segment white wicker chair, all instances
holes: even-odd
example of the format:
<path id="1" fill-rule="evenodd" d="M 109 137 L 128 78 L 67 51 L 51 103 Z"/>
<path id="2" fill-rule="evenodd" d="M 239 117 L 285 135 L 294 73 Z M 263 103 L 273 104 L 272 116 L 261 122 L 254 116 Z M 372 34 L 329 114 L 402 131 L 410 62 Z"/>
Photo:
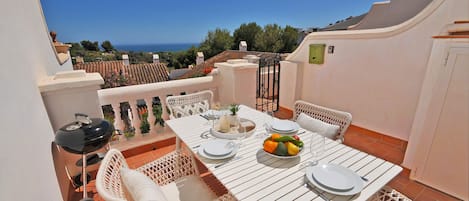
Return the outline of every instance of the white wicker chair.
<path id="1" fill-rule="evenodd" d="M 164 186 L 174 182 L 176 182 L 178 187 L 181 186 L 181 181 L 190 180 L 191 183 L 185 183 L 186 187 L 180 190 L 181 197 L 176 198 L 172 197 L 168 197 L 169 200 L 204 200 L 196 195 L 189 195 L 185 190 L 189 190 L 199 189 L 198 192 L 200 195 L 200 191 L 206 191 L 209 195 L 206 197 L 212 197 L 216 200 L 237 200 L 230 194 L 226 194 L 218 198 L 217 199 L 215 194 L 200 178 L 196 169 L 196 164 L 190 156 L 180 151 L 174 151 L 158 159 L 136 169 L 153 180 L 154 182 L 163 187 L 164 192 Z M 97 174 L 96 181 L 96 187 L 99 194 L 104 200 L 111 201 L 125 201 L 126 199 L 124 192 L 123 185 L 121 182 L 120 169 L 128 166 L 121 152 L 115 149 L 110 149 L 102 161 Z M 187 178 L 191 176 L 191 180 Z"/>
<path id="2" fill-rule="evenodd" d="M 344 135 L 352 120 L 352 116 L 350 113 L 336 110 L 317 105 L 300 100 L 296 101 L 294 106 L 295 110 L 293 120 L 297 120 L 299 114 L 304 113 L 314 118 L 330 124 L 337 125 L 340 127 L 338 134 L 336 138 L 337 140 L 344 141 Z"/>
<path id="3" fill-rule="evenodd" d="M 213 102 L 213 92 L 209 90 L 205 90 L 198 92 L 184 95 L 180 95 L 167 97 L 166 101 L 169 111 L 171 119 L 178 118 L 189 115 L 198 114 L 202 113 L 209 109 Z M 182 109 L 186 111 L 179 113 L 177 111 Z M 198 108 L 197 106 L 203 106 Z M 187 112 L 190 110 L 190 113 Z"/>
<path id="4" fill-rule="evenodd" d="M 370 201 L 412 201 L 412 200 L 398 191 L 388 186 L 385 186 L 378 192 L 373 195 L 369 200 Z"/>

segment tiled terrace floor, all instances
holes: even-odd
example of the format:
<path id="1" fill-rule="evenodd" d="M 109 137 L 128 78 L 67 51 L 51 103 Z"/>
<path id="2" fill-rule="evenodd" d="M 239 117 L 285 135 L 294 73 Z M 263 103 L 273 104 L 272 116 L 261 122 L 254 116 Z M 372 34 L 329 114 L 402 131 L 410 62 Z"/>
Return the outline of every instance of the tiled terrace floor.
<path id="1" fill-rule="evenodd" d="M 354 126 L 350 126 L 345 136 L 345 144 L 363 151 L 374 155 L 397 164 L 402 164 L 407 142 L 393 138 L 371 131 Z M 388 185 L 404 194 L 413 200 L 422 201 L 452 201 L 457 199 L 439 191 L 415 181 L 409 180 L 409 170 L 404 169 L 398 176 L 391 181 Z M 152 150 L 147 147 L 141 147 L 125 153 L 129 166 L 132 168 L 138 167 L 159 157 L 175 149 L 174 140 L 167 140 L 166 142 L 162 142 L 157 150 Z M 199 165 L 202 178 L 206 181 L 209 186 L 216 189 L 218 195 L 220 195 L 226 192 L 226 190 L 213 175 L 204 168 Z M 102 200 L 97 193 L 94 184 L 93 180 L 87 185 L 91 195 L 97 201 Z M 277 117 L 285 119 L 291 118 L 291 112 L 285 111 L 276 112 Z M 81 194 L 77 193 L 76 200 L 80 199 Z"/>

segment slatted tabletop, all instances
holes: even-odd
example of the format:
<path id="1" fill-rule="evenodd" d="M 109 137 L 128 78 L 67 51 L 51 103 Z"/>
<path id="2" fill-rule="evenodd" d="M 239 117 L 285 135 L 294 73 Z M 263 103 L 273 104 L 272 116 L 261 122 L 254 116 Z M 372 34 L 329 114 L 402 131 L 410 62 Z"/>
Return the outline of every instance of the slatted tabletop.
<path id="1" fill-rule="evenodd" d="M 311 135 L 318 135 L 302 129 L 299 135 L 305 146 L 299 157 L 292 159 L 280 159 L 267 155 L 262 149 L 262 144 L 265 137 L 260 137 L 265 131 L 262 125 L 271 118 L 263 113 L 246 106 L 241 106 L 238 116 L 249 119 L 255 122 L 257 127 L 253 135 L 243 140 L 242 145 L 237 154 L 233 158 L 222 160 L 210 160 L 198 155 L 197 148 L 193 148 L 193 152 L 204 164 L 238 200 L 324 200 L 308 187 L 305 183 L 305 168 L 299 168 L 305 163 L 311 161 L 312 157 L 309 151 L 309 147 Z M 355 171 L 358 175 L 366 177 L 369 181 L 363 182 L 365 186 L 361 193 L 351 196 L 339 196 L 327 193 L 317 189 L 316 190 L 331 200 L 367 200 L 398 174 L 402 171 L 401 167 L 392 163 L 326 138 L 326 152 L 320 156 L 319 163 L 329 163 L 341 165 Z M 167 123 L 180 139 L 190 148 L 198 146 L 209 139 L 201 139 L 200 134 L 210 129 L 210 122 L 198 115 L 169 120 Z M 229 161 L 229 162 L 218 167 L 216 165 Z"/>

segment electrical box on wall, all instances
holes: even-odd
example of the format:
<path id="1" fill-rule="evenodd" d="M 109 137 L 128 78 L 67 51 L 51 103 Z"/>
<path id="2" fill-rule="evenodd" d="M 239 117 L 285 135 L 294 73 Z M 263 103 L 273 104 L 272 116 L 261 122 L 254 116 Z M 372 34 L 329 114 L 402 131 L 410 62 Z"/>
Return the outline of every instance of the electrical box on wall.
<path id="1" fill-rule="evenodd" d="M 324 62 L 324 56 L 326 44 L 310 44 L 309 49 L 309 63 L 312 64 L 323 64 Z"/>

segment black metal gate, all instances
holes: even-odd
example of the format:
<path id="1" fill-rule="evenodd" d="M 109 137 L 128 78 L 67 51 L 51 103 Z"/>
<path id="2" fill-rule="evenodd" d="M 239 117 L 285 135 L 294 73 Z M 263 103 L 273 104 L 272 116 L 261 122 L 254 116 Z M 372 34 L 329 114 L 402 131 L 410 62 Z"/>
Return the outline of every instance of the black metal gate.
<path id="1" fill-rule="evenodd" d="M 256 106 L 257 110 L 264 111 L 274 112 L 278 111 L 279 107 L 279 103 L 280 69 L 280 54 L 271 55 L 263 56 L 259 59 L 259 68 L 257 72 L 257 86 Z"/>

